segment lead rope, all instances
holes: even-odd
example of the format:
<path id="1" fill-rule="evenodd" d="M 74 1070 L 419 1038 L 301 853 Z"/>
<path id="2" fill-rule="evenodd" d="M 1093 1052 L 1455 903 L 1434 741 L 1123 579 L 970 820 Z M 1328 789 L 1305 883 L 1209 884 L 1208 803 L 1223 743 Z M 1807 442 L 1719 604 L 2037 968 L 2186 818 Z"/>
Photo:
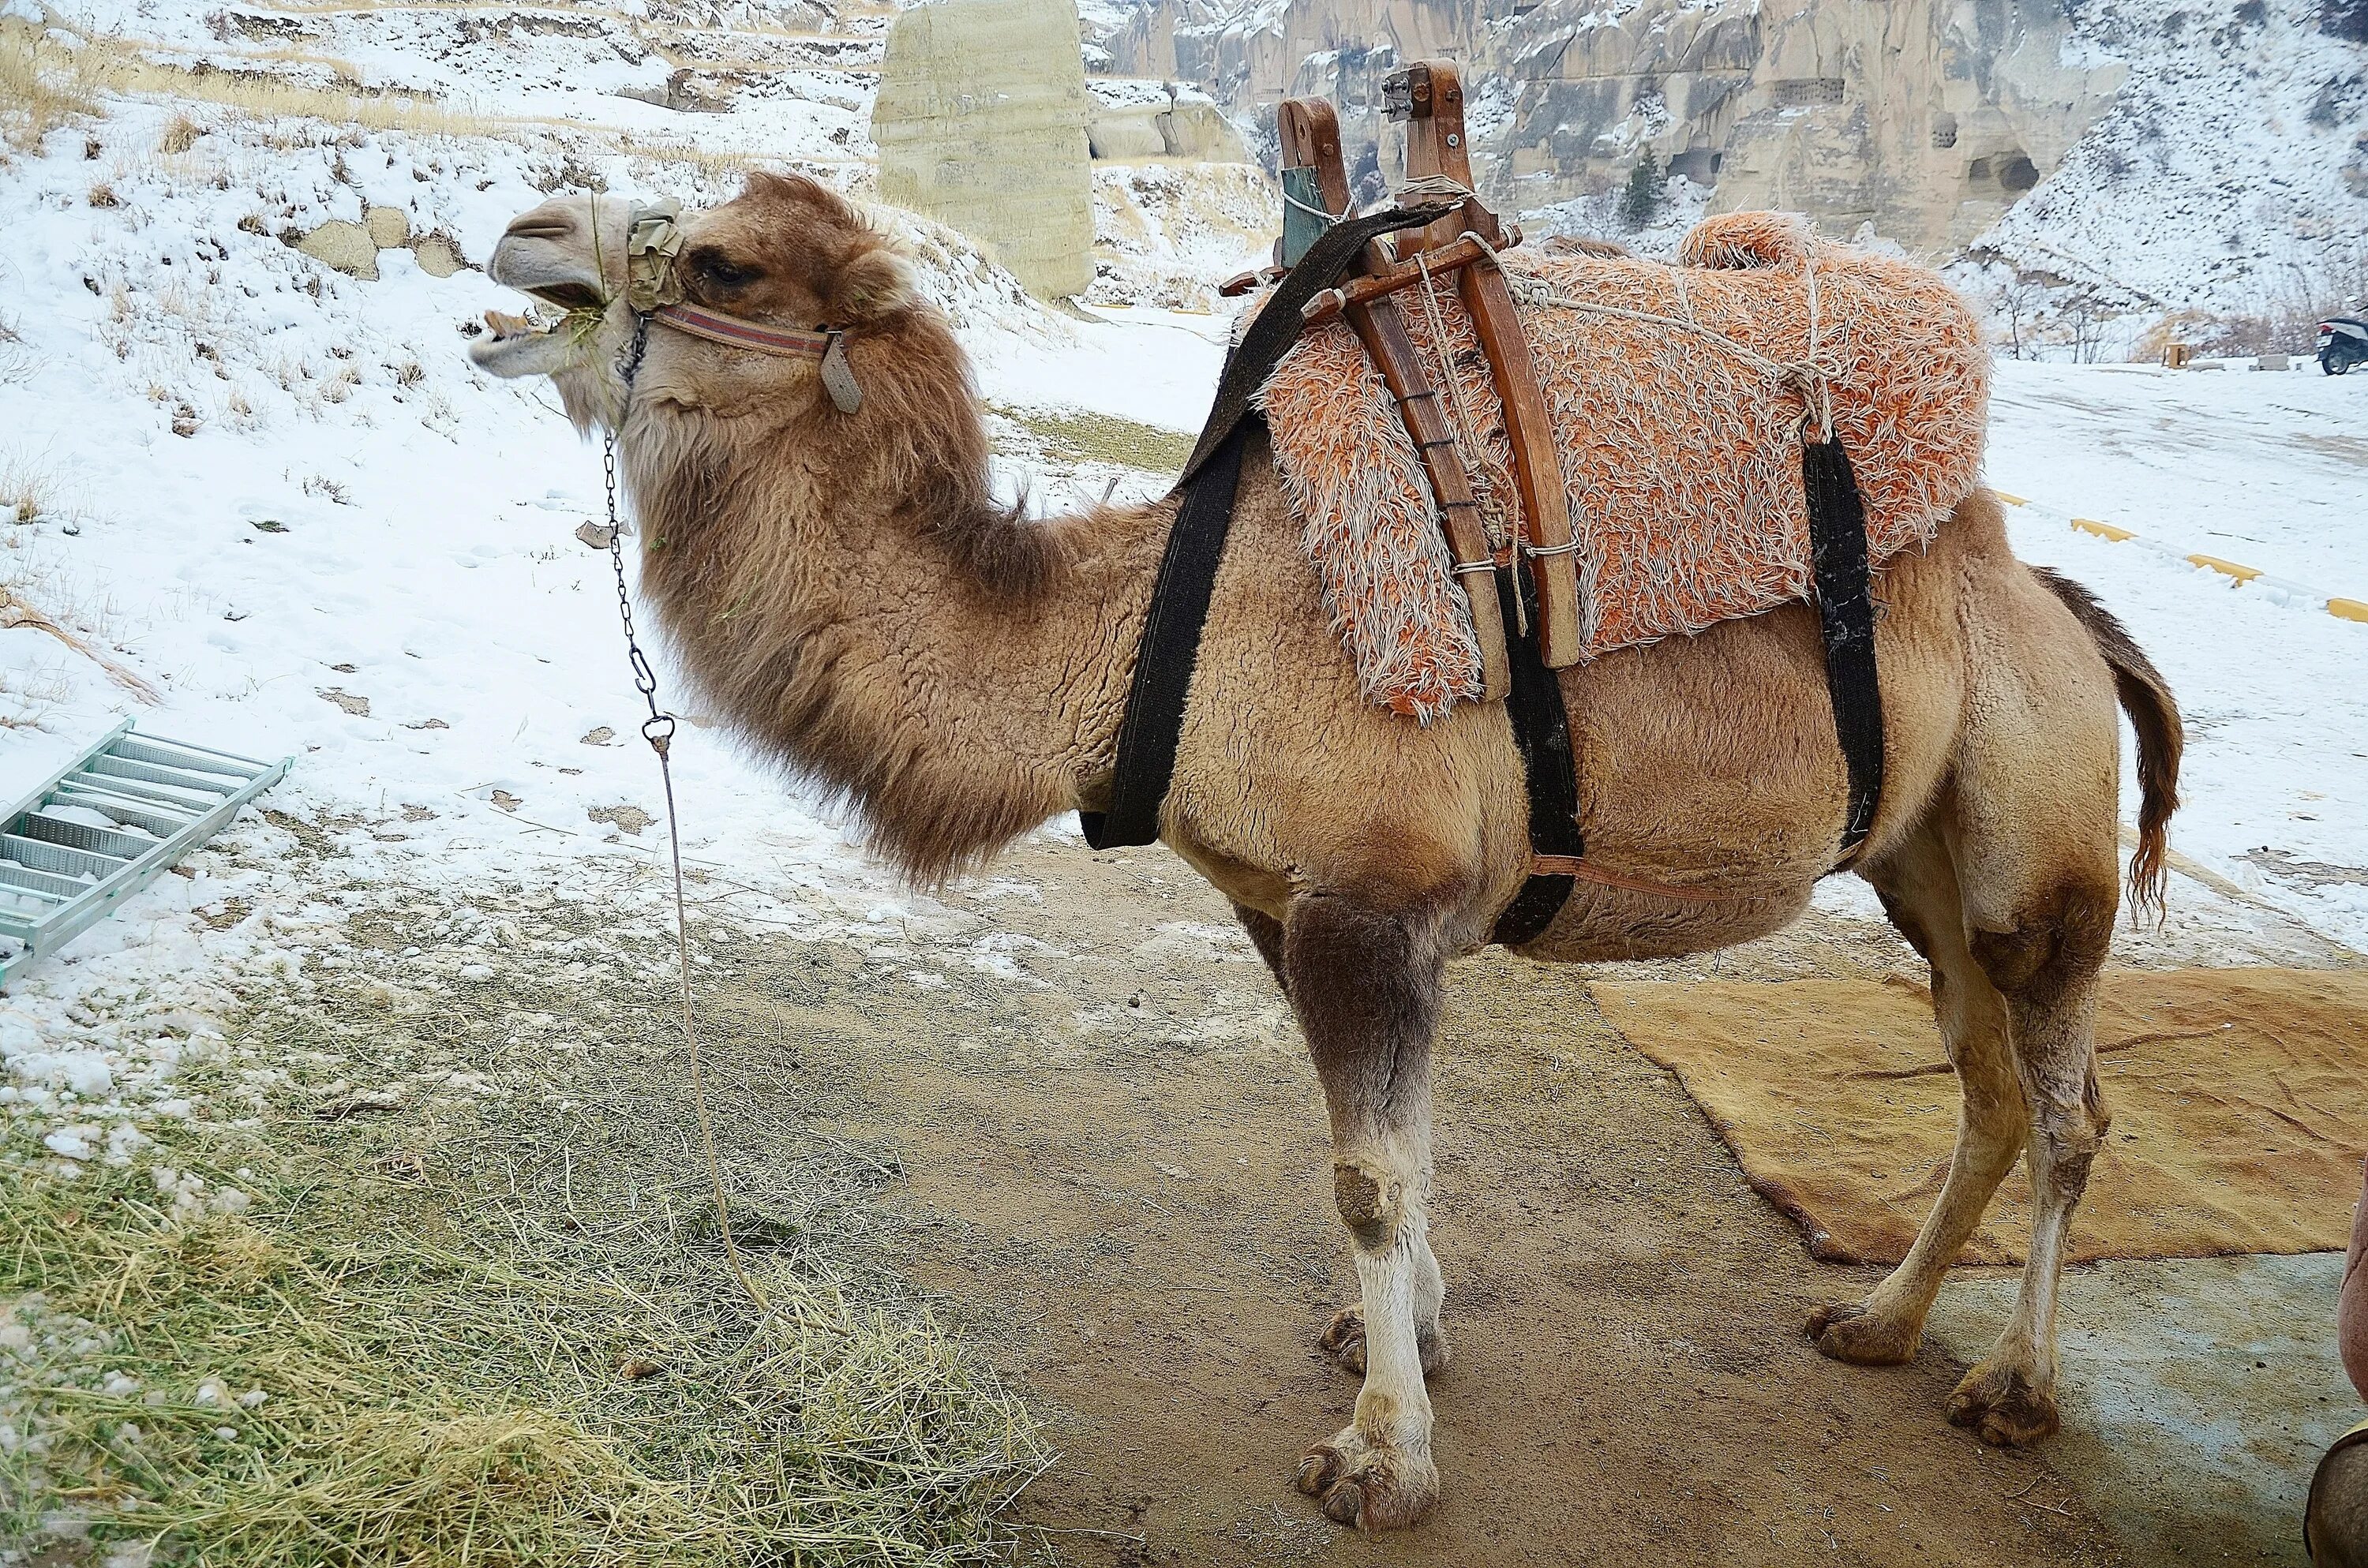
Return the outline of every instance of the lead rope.
<path id="1" fill-rule="evenodd" d="M 668 829 L 679 983 L 680 1024 L 689 1059 L 699 1127 L 720 1232 L 731 1271 L 741 1290 L 760 1312 L 769 1312 L 769 1304 L 750 1279 L 732 1231 L 695 1020 L 678 821 L 670 767 L 670 744 L 677 726 L 676 717 L 661 709 L 656 700 L 657 681 L 636 635 L 622 551 L 616 462 L 616 438 L 612 430 L 603 437 L 609 551 L 615 577 L 620 615 L 635 686 L 650 711 L 640 729 L 659 762 Z M 628 402 L 646 346 L 650 316 L 637 312 L 633 336 L 620 368 Z"/>

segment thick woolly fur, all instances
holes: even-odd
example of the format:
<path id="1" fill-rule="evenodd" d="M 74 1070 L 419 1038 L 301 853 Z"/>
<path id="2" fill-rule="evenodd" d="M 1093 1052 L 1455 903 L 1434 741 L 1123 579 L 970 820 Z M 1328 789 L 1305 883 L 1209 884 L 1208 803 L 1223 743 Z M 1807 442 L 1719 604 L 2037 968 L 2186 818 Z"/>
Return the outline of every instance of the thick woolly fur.
<path id="1" fill-rule="evenodd" d="M 611 417 L 643 533 L 644 586 L 708 702 L 757 749 L 847 799 L 893 862 L 921 881 L 958 872 L 1060 811 L 1100 803 L 1172 504 L 1030 521 L 992 501 L 982 419 L 960 347 L 887 243 L 843 199 L 807 180 L 758 177 L 737 201 L 685 222 L 684 276 L 697 301 L 781 327 L 843 326 L 863 407 L 842 415 L 823 393 L 814 362 L 733 351 L 657 327 L 629 399 L 595 352 L 559 371 L 572 407 Z M 1369 702 L 1338 636 L 1269 450 L 1254 443 L 1213 593 L 1163 822 L 1165 840 L 1236 903 L 1302 1017 L 1331 1105 L 1340 1198 L 1365 1295 L 1356 1338 L 1371 1365 L 1356 1423 L 1314 1450 L 1300 1478 L 1334 1517 L 1385 1526 L 1418 1517 L 1436 1490 L 1422 1371 L 1440 1358 L 1440 1276 L 1423 1231 L 1429 1183 L 1428 1052 L 1445 957 L 1480 946 L 1527 871 L 1525 783 L 1503 707 L 1467 702 L 1424 726 Z M 1936 1283 L 2028 1132 L 2044 1198 L 2016 1319 L 1950 1408 L 1995 1441 L 2023 1441 L 2053 1428 L 2055 1263 L 2105 1114 L 2089 1080 L 2089 1003 L 2116 903 L 2117 689 L 2139 719 L 2145 865 L 2157 865 L 2179 761 L 2176 707 L 2142 654 L 2088 597 L 2013 560 L 1995 499 L 1970 489 L 1926 548 L 1897 554 L 1879 583 L 1887 790 L 1860 869 L 1934 963 L 1936 1006 L 1968 1096 L 1962 1164 L 1908 1265 L 1861 1305 L 1820 1316 L 1820 1345 L 1844 1359 L 1895 1360 L 1911 1350 Z M 1703 903 L 1580 882 L 1532 956 L 1588 960 L 1702 950 L 1764 934 L 1792 920 L 1834 860 L 1846 794 L 1814 613 L 1797 603 L 1601 657 L 1564 674 L 1589 858 L 1647 880 L 1714 889 Z M 494 276 L 564 297 L 567 278 L 598 280 L 590 205 L 575 198 L 523 218 L 492 261 Z M 599 339 L 623 343 L 630 326 L 613 305 Z"/>

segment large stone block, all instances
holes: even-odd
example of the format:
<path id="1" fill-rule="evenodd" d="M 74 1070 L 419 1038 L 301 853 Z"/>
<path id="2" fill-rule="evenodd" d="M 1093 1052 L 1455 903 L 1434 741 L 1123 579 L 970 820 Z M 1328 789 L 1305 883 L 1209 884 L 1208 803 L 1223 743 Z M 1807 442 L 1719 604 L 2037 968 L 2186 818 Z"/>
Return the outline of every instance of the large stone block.
<path id="1" fill-rule="evenodd" d="M 404 210 L 388 206 L 372 206 L 365 213 L 365 223 L 371 241 L 378 249 L 383 250 L 403 247 L 408 243 L 410 235 L 408 218 Z"/>
<path id="2" fill-rule="evenodd" d="M 300 238 L 295 248 L 336 270 L 360 279 L 374 280 L 379 275 L 376 260 L 378 247 L 373 242 L 369 229 L 360 223 L 331 219 Z"/>
<path id="3" fill-rule="evenodd" d="M 1076 14 L 1070 0 L 939 0 L 903 12 L 889 31 L 872 116 L 881 194 L 886 200 L 926 213 L 979 241 L 1033 293 L 1050 298 L 1081 293 L 1092 281 L 1093 209 L 1087 127 L 1091 110 L 1082 65 Z"/>

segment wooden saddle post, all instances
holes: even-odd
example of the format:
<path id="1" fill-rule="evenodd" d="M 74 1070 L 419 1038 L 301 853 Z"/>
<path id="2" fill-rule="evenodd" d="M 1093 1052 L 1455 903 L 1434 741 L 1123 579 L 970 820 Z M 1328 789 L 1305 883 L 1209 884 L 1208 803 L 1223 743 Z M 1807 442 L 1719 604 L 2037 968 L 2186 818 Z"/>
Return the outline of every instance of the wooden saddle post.
<path id="1" fill-rule="evenodd" d="M 1491 252 L 1520 244 L 1519 231 L 1508 232 L 1475 195 L 1466 195 L 1458 212 L 1397 241 L 1402 262 L 1422 253 L 1434 278 L 1445 263 L 1453 268 L 1460 298 L 1488 362 L 1503 410 L 1519 502 L 1526 528 L 1517 528 L 1517 548 L 1526 556 L 1534 587 L 1540 658 L 1549 669 L 1576 664 L 1583 653 L 1578 582 L 1567 494 L 1558 464 L 1551 419 L 1508 286 Z M 1460 75 L 1448 61 L 1417 62 L 1383 79 L 1384 112 L 1405 125 L 1406 182 L 1450 181 L 1468 193 L 1474 187 Z"/>
<path id="2" fill-rule="evenodd" d="M 1446 415 L 1429 381 L 1395 301 L 1384 294 L 1344 304 L 1340 310 L 1383 375 L 1423 461 L 1445 537 L 1453 572 L 1467 598 L 1481 657 L 1484 700 L 1501 700 L 1510 689 L 1510 668 L 1490 545 Z M 1285 192 L 1305 191 L 1311 184 L 1326 211 L 1335 219 L 1347 215 L 1350 201 L 1336 113 L 1324 99 L 1286 99 L 1277 112 Z M 1386 273 L 1395 270 L 1395 260 L 1384 243 L 1376 240 L 1366 254 L 1367 271 Z M 1318 299 L 1338 297 L 1338 290 Z"/>

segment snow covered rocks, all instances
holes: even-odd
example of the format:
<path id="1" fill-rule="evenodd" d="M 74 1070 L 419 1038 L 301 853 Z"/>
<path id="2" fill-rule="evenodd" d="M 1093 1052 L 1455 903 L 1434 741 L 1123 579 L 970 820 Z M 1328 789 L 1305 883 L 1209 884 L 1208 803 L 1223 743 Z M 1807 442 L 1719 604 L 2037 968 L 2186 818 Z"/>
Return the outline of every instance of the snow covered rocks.
<path id="1" fill-rule="evenodd" d="M 362 222 L 329 219 L 290 242 L 294 248 L 348 276 L 366 281 L 379 278 L 378 256 L 385 250 L 410 249 L 422 271 L 435 278 L 449 278 L 469 264 L 456 241 L 438 232 L 413 236 L 407 213 L 398 208 L 381 205 L 369 208 Z"/>

